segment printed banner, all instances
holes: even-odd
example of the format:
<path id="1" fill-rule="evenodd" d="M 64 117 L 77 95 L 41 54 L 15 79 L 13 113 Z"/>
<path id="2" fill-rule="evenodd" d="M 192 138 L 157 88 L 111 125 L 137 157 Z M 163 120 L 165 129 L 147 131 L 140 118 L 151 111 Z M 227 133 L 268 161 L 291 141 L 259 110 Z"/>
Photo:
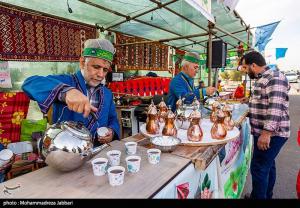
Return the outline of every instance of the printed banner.
<path id="1" fill-rule="evenodd" d="M 8 8 L 0 5 L 0 60 L 44 61 L 78 61 L 79 58 L 82 52 L 84 41 L 88 39 L 96 37 L 96 28 L 55 19 L 48 17 L 35 15 L 19 10 Z"/>
<path id="2" fill-rule="evenodd" d="M 205 170 L 201 171 L 195 169 L 194 164 L 191 164 L 181 172 L 157 194 L 153 197 L 158 199 L 175 198 L 192 198 L 203 199 L 226 198 L 240 198 L 242 192 L 246 181 L 246 177 L 249 170 L 252 153 L 252 148 L 253 142 L 249 134 L 250 128 L 249 119 L 246 119 L 241 126 L 241 136 L 235 140 L 226 144 L 226 146 L 210 164 Z"/>
<path id="3" fill-rule="evenodd" d="M 187 182 L 176 186 L 177 192 L 177 199 L 187 199 L 190 191 L 189 188 L 189 183 Z"/>
<path id="4" fill-rule="evenodd" d="M 223 152 L 221 151 L 219 155 L 220 160 L 219 173 L 219 180 L 222 185 L 220 188 L 221 198 L 240 198 L 246 181 L 246 177 L 249 169 L 251 159 L 252 147 L 252 141 L 250 138 L 249 120 L 248 119 L 242 124 L 240 137 L 226 144 L 225 148 Z"/>

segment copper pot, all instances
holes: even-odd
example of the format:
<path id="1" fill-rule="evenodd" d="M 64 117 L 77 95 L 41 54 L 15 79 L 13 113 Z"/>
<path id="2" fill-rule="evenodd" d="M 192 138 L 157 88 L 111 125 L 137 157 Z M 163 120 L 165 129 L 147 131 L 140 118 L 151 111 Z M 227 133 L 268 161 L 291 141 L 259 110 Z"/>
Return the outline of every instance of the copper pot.
<path id="1" fill-rule="evenodd" d="M 159 124 L 158 120 L 157 115 L 149 114 L 146 122 L 146 129 L 149 134 L 158 134 L 159 132 Z"/>
<path id="2" fill-rule="evenodd" d="M 234 128 L 234 124 L 235 125 L 233 120 L 232 119 L 232 109 L 229 105 L 226 105 L 223 107 L 223 111 L 225 115 L 224 123 L 226 130 L 230 131 L 231 130 Z"/>
<path id="3" fill-rule="evenodd" d="M 165 119 L 165 125 L 162 132 L 162 135 L 167 136 L 171 136 L 176 137 L 177 135 L 177 129 L 174 122 L 175 122 L 175 116 L 173 112 L 169 108 L 167 115 Z"/>
<path id="4" fill-rule="evenodd" d="M 181 96 L 179 96 L 179 98 L 176 103 L 176 110 L 181 110 L 183 106 L 185 98 L 181 98 Z"/>
<path id="5" fill-rule="evenodd" d="M 225 127 L 224 122 L 225 115 L 223 111 L 222 110 L 218 110 L 217 113 L 217 119 L 215 123 L 213 125 L 211 129 L 211 135 L 213 139 L 222 140 L 226 137 L 227 133 L 227 131 Z"/>
<path id="6" fill-rule="evenodd" d="M 190 118 L 190 125 L 187 131 L 187 136 L 188 140 L 194 142 L 198 142 L 202 140 L 203 136 L 203 132 L 200 125 L 201 114 L 197 109 L 193 109 L 195 110 L 191 113 L 189 120 Z"/>
<path id="7" fill-rule="evenodd" d="M 210 120 L 212 123 L 216 122 L 217 119 L 216 112 L 220 107 L 220 103 L 216 101 L 212 103 L 212 111 L 210 115 Z"/>
<path id="8" fill-rule="evenodd" d="M 149 107 L 146 123 L 146 131 L 150 134 L 158 134 L 159 132 L 159 123 L 157 109 L 153 102 L 153 100 L 151 104 Z"/>
<path id="9" fill-rule="evenodd" d="M 159 110 L 158 116 L 159 120 L 159 122 L 164 123 L 165 121 L 165 119 L 167 116 L 168 109 L 166 103 L 164 101 L 163 96 L 162 99 L 158 106 Z"/>

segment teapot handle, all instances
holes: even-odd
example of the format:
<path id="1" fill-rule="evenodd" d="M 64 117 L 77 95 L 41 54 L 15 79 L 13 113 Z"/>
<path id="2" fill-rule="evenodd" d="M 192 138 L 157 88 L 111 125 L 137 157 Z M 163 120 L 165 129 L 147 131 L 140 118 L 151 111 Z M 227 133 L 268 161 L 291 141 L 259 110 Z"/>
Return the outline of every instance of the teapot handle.
<path id="1" fill-rule="evenodd" d="M 61 119 L 65 109 L 67 106 L 64 106 L 60 115 L 57 121 L 57 123 L 59 123 Z"/>

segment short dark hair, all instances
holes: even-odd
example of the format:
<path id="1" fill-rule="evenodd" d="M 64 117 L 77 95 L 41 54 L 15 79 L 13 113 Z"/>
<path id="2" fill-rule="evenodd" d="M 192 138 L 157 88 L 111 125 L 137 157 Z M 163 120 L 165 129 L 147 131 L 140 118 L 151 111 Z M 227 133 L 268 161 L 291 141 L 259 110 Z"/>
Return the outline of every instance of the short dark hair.
<path id="1" fill-rule="evenodd" d="M 240 65 L 241 65 L 243 60 L 245 60 L 245 64 L 249 65 L 254 63 L 258 65 L 259 66 L 265 66 L 266 64 L 266 62 L 264 58 L 259 52 L 255 51 L 252 51 L 244 55 L 243 56 L 240 61 Z"/>

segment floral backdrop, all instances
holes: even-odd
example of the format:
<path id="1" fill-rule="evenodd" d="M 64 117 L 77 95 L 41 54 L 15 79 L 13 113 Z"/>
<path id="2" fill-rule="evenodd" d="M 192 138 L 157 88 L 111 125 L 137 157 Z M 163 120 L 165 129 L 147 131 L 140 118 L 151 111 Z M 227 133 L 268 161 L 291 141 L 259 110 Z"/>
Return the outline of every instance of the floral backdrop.
<path id="1" fill-rule="evenodd" d="M 17 142 L 20 141 L 20 135 L 21 123 L 23 119 L 27 116 L 30 99 L 29 98 L 24 92 L 0 92 L 0 143 L 4 144 L 5 146 L 9 143 Z"/>

